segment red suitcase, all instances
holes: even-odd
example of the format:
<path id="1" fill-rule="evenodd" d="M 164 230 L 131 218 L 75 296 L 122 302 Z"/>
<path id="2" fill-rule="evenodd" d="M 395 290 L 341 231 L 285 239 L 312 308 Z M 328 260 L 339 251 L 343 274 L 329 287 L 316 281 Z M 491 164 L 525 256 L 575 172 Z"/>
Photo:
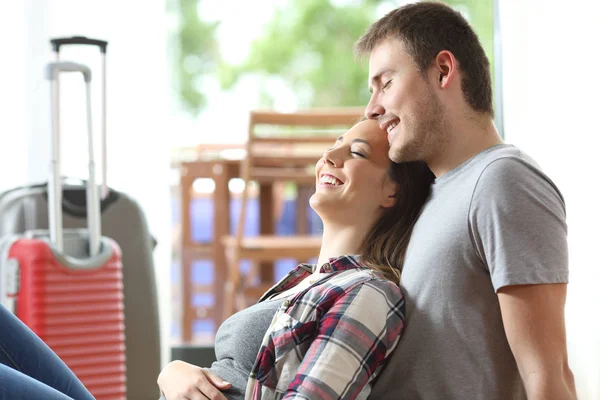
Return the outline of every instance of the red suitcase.
<path id="1" fill-rule="evenodd" d="M 47 76 L 51 84 L 52 104 L 52 161 L 50 179 L 48 185 L 49 231 L 28 231 L 23 235 L 4 238 L 0 241 L 0 301 L 10 309 L 61 357 L 93 395 L 98 399 L 115 400 L 126 398 L 125 365 L 125 347 L 121 251 L 114 241 L 100 235 L 100 203 L 95 178 L 91 121 L 90 70 L 84 65 L 66 62 L 56 62 L 48 65 Z M 87 230 L 62 230 L 62 186 L 59 174 L 60 169 L 58 111 L 58 74 L 65 71 L 82 73 L 86 82 L 88 123 L 89 176 L 87 192 Z"/>

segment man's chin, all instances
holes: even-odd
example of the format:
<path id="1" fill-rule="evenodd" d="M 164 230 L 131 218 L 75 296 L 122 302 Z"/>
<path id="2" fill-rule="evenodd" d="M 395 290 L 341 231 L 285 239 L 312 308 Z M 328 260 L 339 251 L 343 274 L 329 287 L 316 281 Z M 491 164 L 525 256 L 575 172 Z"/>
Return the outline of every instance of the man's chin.
<path id="1" fill-rule="evenodd" d="M 391 147 L 388 153 L 390 160 L 396 163 L 408 162 L 419 161 L 423 159 L 419 156 L 419 152 L 415 151 L 411 151 L 410 149 L 405 146 L 400 147 Z"/>
<path id="2" fill-rule="evenodd" d="M 388 155 L 391 161 L 397 163 L 409 161 L 406 158 L 407 155 L 404 148 L 401 147 L 391 146 Z"/>

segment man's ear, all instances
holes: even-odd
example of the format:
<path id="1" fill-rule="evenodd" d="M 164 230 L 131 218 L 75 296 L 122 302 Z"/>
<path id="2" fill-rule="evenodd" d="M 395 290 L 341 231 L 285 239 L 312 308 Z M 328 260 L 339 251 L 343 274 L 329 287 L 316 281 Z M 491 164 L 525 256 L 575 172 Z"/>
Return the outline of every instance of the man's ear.
<path id="1" fill-rule="evenodd" d="M 433 63 L 435 72 L 439 87 L 443 89 L 448 88 L 451 83 L 456 75 L 458 67 L 458 62 L 454 56 L 450 51 L 446 50 L 442 50 L 436 56 Z"/>

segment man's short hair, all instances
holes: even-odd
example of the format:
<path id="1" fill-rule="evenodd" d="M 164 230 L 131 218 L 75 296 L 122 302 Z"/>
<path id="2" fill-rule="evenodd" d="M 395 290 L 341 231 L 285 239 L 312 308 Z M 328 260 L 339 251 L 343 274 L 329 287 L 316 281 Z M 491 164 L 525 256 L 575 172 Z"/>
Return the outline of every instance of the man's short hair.
<path id="1" fill-rule="evenodd" d="M 426 1 L 406 5 L 390 12 L 371 26 L 355 45 L 355 52 L 358 57 L 368 55 L 385 40 L 393 38 L 401 40 L 406 47 L 407 51 L 421 72 L 425 73 L 439 52 L 445 50 L 451 51 L 457 60 L 462 78 L 462 90 L 467 102 L 475 111 L 494 114 L 492 95 L 492 87 L 489 61 L 479 40 L 473 29 L 462 15 L 448 6 L 438 2 Z"/>

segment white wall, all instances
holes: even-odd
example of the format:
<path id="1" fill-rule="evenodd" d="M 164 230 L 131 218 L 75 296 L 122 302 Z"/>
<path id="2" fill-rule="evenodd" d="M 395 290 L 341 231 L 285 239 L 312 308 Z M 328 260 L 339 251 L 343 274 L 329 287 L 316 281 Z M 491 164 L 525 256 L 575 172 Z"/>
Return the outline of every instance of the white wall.
<path id="1" fill-rule="evenodd" d="M 57 36 L 84 35 L 108 40 L 108 129 L 109 185 L 130 195 L 139 201 L 146 214 L 152 233 L 158 240 L 155 256 L 163 342 L 163 361 L 167 359 L 170 334 L 170 248 L 171 240 L 169 179 L 170 147 L 167 79 L 165 1 L 130 0 L 126 1 L 63 0 L 0 1 L 0 42 L 4 56 L 1 64 L 0 117 L 0 190 L 34 181 L 45 180 L 47 175 L 49 126 L 49 89 L 43 77 L 44 64 L 53 59 L 48 40 Z M 61 117 L 63 140 L 64 174 L 86 177 L 86 144 L 83 87 L 78 77 L 61 79 Z M 100 71 L 99 52 L 94 49 L 64 48 L 64 58 L 89 64 L 95 73 Z M 97 134 L 100 127 L 99 72 L 93 76 L 95 96 L 94 119 Z"/>
<path id="2" fill-rule="evenodd" d="M 25 101 L 23 88 L 24 84 L 25 42 L 24 32 L 25 28 L 24 7 L 21 2 L 5 1 L 0 3 L 0 48 L 4 54 L 0 67 L 0 191 L 21 184 L 26 177 L 26 159 L 22 156 L 25 151 L 25 144 L 23 140 L 25 121 Z M 18 153 L 22 157 L 14 157 Z"/>
<path id="3" fill-rule="evenodd" d="M 536 159 L 547 173 L 558 185 L 566 199 L 569 230 L 570 280 L 567 304 L 567 329 L 570 364 L 575 375 L 580 399 L 600 399 L 600 289 L 600 257 L 597 251 L 600 245 L 600 203 L 598 199 L 597 169 L 600 156 L 600 98 L 600 77 L 597 71 L 600 62 L 598 38 L 596 28 L 600 15 L 599 2 L 586 0 L 500 0 L 504 64 L 504 81 L 505 131 L 506 141 L 518 145 Z"/>

